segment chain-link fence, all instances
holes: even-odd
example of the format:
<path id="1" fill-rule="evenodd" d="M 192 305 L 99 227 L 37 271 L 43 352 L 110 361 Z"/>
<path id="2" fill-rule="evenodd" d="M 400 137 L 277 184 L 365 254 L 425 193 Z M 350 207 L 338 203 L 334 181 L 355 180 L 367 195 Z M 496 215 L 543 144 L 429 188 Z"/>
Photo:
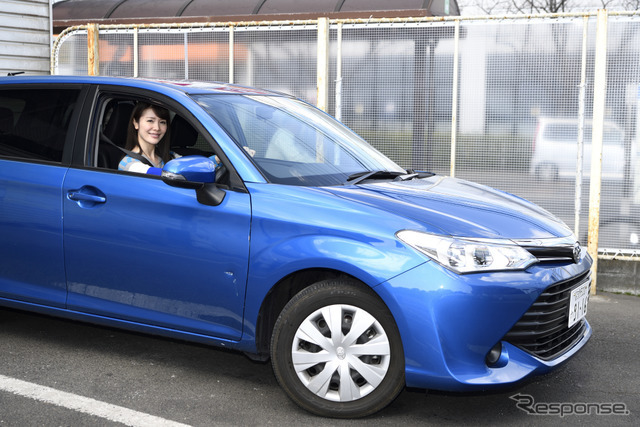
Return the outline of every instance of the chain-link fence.
<path id="1" fill-rule="evenodd" d="M 329 43 L 328 110 L 403 167 L 433 171 L 479 182 L 519 195 L 548 209 L 573 227 L 581 241 L 586 242 L 589 212 L 592 113 L 594 104 L 594 65 L 596 54 L 596 14 L 523 17 L 421 18 L 396 20 L 330 21 L 328 36 Z M 223 81 L 287 92 L 313 103 L 317 103 L 318 21 L 138 26 L 104 26 L 99 29 L 99 71 L 103 75 Z M 601 172 L 599 253 L 603 255 L 640 259 L 640 152 L 636 132 L 640 111 L 640 16 L 635 14 L 609 14 L 607 21 L 605 119 L 597 125 L 602 128 L 603 159 Z M 87 26 L 66 30 L 56 42 L 52 63 L 53 74 L 88 74 Z M 578 179 L 578 147 L 582 147 L 582 179 Z"/>

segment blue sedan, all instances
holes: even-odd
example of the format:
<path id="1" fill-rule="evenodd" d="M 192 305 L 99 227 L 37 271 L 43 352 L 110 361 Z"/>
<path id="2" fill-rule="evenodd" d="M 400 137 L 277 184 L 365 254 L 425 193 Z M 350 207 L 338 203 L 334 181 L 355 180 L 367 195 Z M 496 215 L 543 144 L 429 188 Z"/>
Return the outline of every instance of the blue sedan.
<path id="1" fill-rule="evenodd" d="M 592 261 L 565 224 L 546 211 L 518 197 L 471 182 L 399 167 L 329 115 L 295 98 L 253 88 L 202 82 L 163 82 L 122 78 L 44 76 L 0 78 L 0 305 L 239 350 L 258 360 L 271 360 L 275 375 L 287 395 L 304 409 L 323 416 L 349 418 L 371 415 L 391 403 L 404 387 L 459 391 L 483 389 L 514 383 L 533 374 L 544 373 L 568 360 L 585 345 L 592 333 L 586 318 Z M 170 160 L 135 171 L 117 168 L 125 156 L 138 156 L 126 148 L 136 109 L 142 102 L 167 115 L 150 134 L 171 152 Z"/>

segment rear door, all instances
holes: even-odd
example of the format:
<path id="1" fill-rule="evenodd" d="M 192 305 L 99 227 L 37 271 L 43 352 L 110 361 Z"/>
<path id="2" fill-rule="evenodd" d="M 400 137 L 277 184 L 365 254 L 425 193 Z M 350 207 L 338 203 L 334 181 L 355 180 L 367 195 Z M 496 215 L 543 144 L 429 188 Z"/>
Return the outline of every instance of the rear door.
<path id="1" fill-rule="evenodd" d="M 98 130 L 108 128 L 108 118 L 104 106 L 136 102 L 135 97 L 120 99 L 114 94 L 98 94 L 93 116 L 90 120 L 94 131 L 89 133 L 84 165 L 72 166 L 65 179 L 63 189 L 65 256 L 69 290 L 68 309 L 164 328 L 230 339 L 239 339 L 241 335 L 249 250 L 250 198 L 248 192 L 228 191 L 220 206 L 206 206 L 198 203 L 195 190 L 174 188 L 167 185 L 157 176 L 118 171 L 107 167 L 99 167 L 98 157 L 100 141 Z M 152 94 L 145 94 L 145 101 L 156 101 L 172 109 L 168 99 L 154 99 Z M 200 140 L 207 140 L 208 136 L 199 134 Z"/>
<path id="2" fill-rule="evenodd" d="M 87 90 L 79 86 L 69 85 L 10 85 L 0 85 L 0 298 L 59 307 L 64 307 L 66 300 L 66 285 L 64 265 L 62 227 L 62 183 L 70 161 L 74 136 L 80 110 L 77 106 Z"/>

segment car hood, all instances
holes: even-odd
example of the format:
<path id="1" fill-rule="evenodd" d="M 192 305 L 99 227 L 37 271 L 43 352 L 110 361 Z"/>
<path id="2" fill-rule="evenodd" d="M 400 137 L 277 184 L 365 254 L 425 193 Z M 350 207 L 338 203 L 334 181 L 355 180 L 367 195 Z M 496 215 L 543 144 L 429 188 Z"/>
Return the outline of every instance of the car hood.
<path id="1" fill-rule="evenodd" d="M 560 220 L 547 211 L 528 201 L 510 194 L 482 185 L 450 177 L 435 176 L 428 178 L 394 182 L 376 182 L 344 187 L 327 187 L 326 190 L 342 198 L 382 210 L 395 215 L 414 220 L 425 227 L 425 231 L 459 237 L 523 239 L 542 239 L 564 237 L 571 235 L 571 230 Z"/>

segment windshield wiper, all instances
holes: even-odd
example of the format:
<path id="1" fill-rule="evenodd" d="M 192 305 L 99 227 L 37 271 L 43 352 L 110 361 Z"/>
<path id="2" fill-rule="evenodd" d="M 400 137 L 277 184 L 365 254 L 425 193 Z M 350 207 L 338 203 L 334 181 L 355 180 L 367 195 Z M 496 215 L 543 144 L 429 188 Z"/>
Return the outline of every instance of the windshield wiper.
<path id="1" fill-rule="evenodd" d="M 412 169 L 409 169 L 406 171 L 406 175 L 400 175 L 393 180 L 398 181 L 402 181 L 411 180 L 417 178 L 419 179 L 431 177 L 435 175 L 435 173 L 423 171 L 416 171 Z"/>
<path id="2" fill-rule="evenodd" d="M 393 181 L 406 181 L 418 178 L 419 179 L 433 176 L 433 173 L 427 172 L 408 170 L 404 172 L 391 171 L 381 170 L 375 171 L 366 171 L 354 173 L 348 177 L 344 185 L 356 185 L 361 182 L 368 179 L 393 179 Z"/>
<path id="3" fill-rule="evenodd" d="M 399 176 L 405 175 L 405 172 L 395 172 L 383 170 L 378 170 L 376 171 L 367 171 L 355 173 L 349 176 L 344 184 L 345 185 L 356 185 L 361 182 L 368 179 L 394 179 Z"/>

